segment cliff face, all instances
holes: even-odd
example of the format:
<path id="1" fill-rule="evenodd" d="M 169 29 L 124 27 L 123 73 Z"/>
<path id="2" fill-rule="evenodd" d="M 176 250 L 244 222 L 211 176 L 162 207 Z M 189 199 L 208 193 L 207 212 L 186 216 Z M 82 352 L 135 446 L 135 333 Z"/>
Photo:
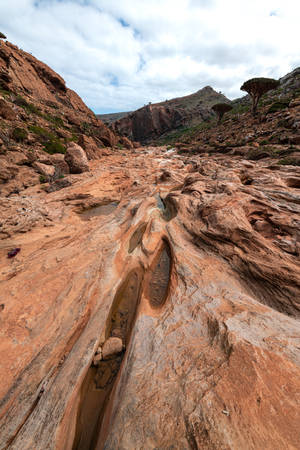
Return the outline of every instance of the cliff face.
<path id="1" fill-rule="evenodd" d="M 1 120 L 0 139 L 0 189 L 3 194 L 10 194 L 32 184 L 39 182 L 39 175 L 43 176 L 47 181 L 49 174 L 53 174 L 58 166 L 62 169 L 63 155 L 70 143 L 77 142 L 82 146 L 89 159 L 100 158 L 103 154 L 103 147 L 114 147 L 119 141 L 123 146 L 124 142 L 105 126 L 84 103 L 75 92 L 67 88 L 63 79 L 45 64 L 8 42 L 1 42 L 0 51 L 0 116 Z M 131 145 L 129 141 L 125 141 L 125 145 Z M 66 170 L 59 175 L 67 175 Z"/>
<path id="2" fill-rule="evenodd" d="M 112 129 L 118 133 L 129 138 L 137 141 L 146 142 L 154 139 L 160 136 L 166 132 L 177 128 L 181 126 L 190 124 L 195 121 L 200 122 L 207 119 L 213 115 L 210 108 L 214 103 L 228 101 L 228 99 L 208 86 L 193 94 L 184 97 L 178 98 L 155 104 L 150 104 L 115 121 L 111 125 Z"/>

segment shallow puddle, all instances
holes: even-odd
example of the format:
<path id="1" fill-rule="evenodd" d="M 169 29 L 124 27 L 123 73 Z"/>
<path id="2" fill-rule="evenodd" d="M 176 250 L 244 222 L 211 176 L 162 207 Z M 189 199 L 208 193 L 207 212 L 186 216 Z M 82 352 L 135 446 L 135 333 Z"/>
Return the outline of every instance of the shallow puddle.
<path id="1" fill-rule="evenodd" d="M 111 214 L 117 207 L 119 203 L 117 202 L 112 202 L 110 203 L 97 206 L 87 209 L 80 213 L 80 217 L 84 220 L 87 220 L 93 217 L 105 215 L 104 216 Z"/>
<path id="2" fill-rule="evenodd" d="M 140 290 L 142 275 L 141 271 L 136 270 L 130 273 L 120 287 L 115 296 L 107 323 L 105 340 L 111 337 L 117 337 L 121 339 L 125 348 L 121 353 L 112 355 L 101 360 L 96 367 L 92 365 L 89 369 L 81 388 L 81 393 L 80 404 L 77 416 L 76 431 L 73 446 L 73 450 L 92 450 L 101 445 L 102 435 L 105 436 L 107 431 L 104 419 L 109 413 L 105 414 L 107 408 L 110 401 L 111 394 L 125 353 L 125 349 L 129 344 L 131 332 L 134 322 L 137 307 L 140 296 Z"/>
<path id="3" fill-rule="evenodd" d="M 157 207 L 161 210 L 164 220 L 169 221 L 174 218 L 177 214 L 177 212 L 174 207 L 168 199 L 168 197 L 167 196 L 164 200 L 158 193 L 156 196 L 157 203 Z"/>
<path id="4" fill-rule="evenodd" d="M 153 270 L 152 275 L 150 279 L 149 286 L 149 296 L 151 305 L 155 307 L 161 306 L 165 303 L 168 293 L 171 271 L 171 252 L 168 244 L 165 242 L 162 249 L 157 262 Z"/>

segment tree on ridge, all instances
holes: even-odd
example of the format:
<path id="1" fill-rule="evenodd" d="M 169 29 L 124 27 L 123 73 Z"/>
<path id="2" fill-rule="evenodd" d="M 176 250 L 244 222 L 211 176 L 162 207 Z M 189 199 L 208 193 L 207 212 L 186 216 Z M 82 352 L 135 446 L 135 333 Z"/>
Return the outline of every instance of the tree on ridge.
<path id="1" fill-rule="evenodd" d="M 217 114 L 218 118 L 218 123 L 219 125 L 221 121 L 224 114 L 232 109 L 232 107 L 230 104 L 226 103 L 218 103 L 212 106 L 212 110 Z"/>
<path id="2" fill-rule="evenodd" d="M 271 90 L 279 86 L 280 82 L 277 80 L 270 78 L 266 78 L 260 77 L 262 78 L 254 78 L 247 81 L 242 85 L 240 89 L 246 92 L 251 96 L 252 102 L 252 113 L 254 117 L 256 115 L 257 111 L 258 102 L 262 95 Z"/>

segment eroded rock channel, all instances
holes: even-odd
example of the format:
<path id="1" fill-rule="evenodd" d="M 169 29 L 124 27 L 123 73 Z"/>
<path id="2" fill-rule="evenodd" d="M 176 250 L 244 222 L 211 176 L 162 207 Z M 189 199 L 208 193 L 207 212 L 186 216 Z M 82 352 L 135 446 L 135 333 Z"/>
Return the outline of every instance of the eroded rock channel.
<path id="1" fill-rule="evenodd" d="M 106 436 L 107 430 L 102 424 L 105 413 L 109 415 L 109 411 L 110 396 L 121 366 L 126 349 L 130 342 L 130 336 L 133 325 L 140 296 L 142 278 L 143 274 L 141 270 L 135 270 L 129 273 L 127 277 L 118 290 L 113 301 L 111 310 L 107 322 L 105 337 L 105 341 L 99 347 L 94 357 L 92 366 L 89 369 L 82 385 L 80 395 L 81 399 L 77 417 L 76 432 L 72 450 L 91 450 L 95 448 L 97 443 L 101 437 L 99 438 L 100 433 Z"/>

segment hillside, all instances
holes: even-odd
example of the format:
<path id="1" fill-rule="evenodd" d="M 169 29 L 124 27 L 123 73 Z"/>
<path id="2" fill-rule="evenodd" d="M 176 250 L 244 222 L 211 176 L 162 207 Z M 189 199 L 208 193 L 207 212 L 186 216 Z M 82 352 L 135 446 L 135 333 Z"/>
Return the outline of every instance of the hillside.
<path id="1" fill-rule="evenodd" d="M 207 86 L 193 94 L 153 104 L 149 104 L 111 123 L 111 129 L 120 135 L 125 136 L 135 141 L 139 141 L 144 143 L 157 138 L 164 133 L 182 126 L 190 125 L 193 123 L 203 122 L 212 116 L 211 106 L 215 103 L 222 102 L 230 102 L 224 95 L 213 90 L 211 87 Z"/>
<path id="2" fill-rule="evenodd" d="M 270 157 L 282 162 L 294 161 L 299 164 L 300 158 L 300 106 L 299 102 L 300 88 L 300 67 L 280 79 L 280 86 L 264 95 L 261 99 L 259 105 L 259 116 L 254 118 L 250 112 L 250 100 L 248 95 L 231 103 L 234 108 L 225 115 L 220 125 L 218 125 L 215 117 L 201 124 L 195 126 L 182 128 L 172 133 L 167 133 L 156 141 L 156 145 L 166 144 L 175 146 L 183 152 L 185 151 L 197 154 L 216 153 L 240 154 L 249 159 L 256 160 Z"/>
<path id="3" fill-rule="evenodd" d="M 66 164 L 64 156 L 72 143 L 80 144 L 82 151 L 86 153 L 89 160 L 101 157 L 106 147 L 111 148 L 117 145 L 122 146 L 132 146 L 128 140 L 117 136 L 100 121 L 75 92 L 67 88 L 63 79 L 48 66 L 9 42 L 1 42 L 0 51 L 0 116 L 1 120 L 0 139 L 0 191 L 2 195 L 17 192 L 24 188 L 37 183 L 51 181 L 55 182 L 54 186 L 67 184 L 70 167 Z M 58 181 L 60 177 L 66 179 Z"/>

